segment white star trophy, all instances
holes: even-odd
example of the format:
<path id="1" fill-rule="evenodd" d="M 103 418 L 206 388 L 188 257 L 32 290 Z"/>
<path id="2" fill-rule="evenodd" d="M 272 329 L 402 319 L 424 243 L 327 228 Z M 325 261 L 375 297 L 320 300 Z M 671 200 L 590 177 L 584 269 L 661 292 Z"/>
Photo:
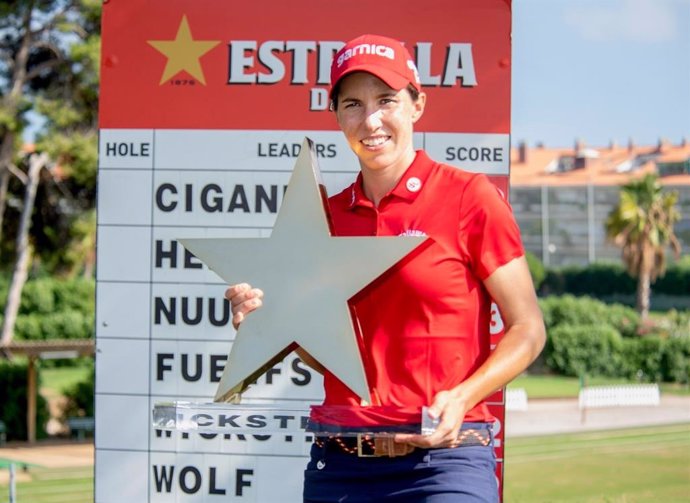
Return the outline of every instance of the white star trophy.
<path id="1" fill-rule="evenodd" d="M 350 437 L 367 433 L 386 434 L 385 427 L 376 427 L 376 432 L 367 431 L 372 427 L 356 426 L 357 421 L 369 415 L 385 414 L 385 408 L 371 406 L 370 390 L 359 348 L 358 336 L 347 301 L 427 239 L 424 237 L 334 237 L 331 232 L 328 215 L 328 204 L 312 141 L 305 137 L 270 238 L 229 238 L 179 239 L 180 243 L 229 284 L 246 282 L 265 291 L 262 307 L 246 317 L 238 330 L 213 403 L 169 402 L 154 404 L 153 425 L 157 429 L 223 433 L 285 433 L 285 416 L 296 419 L 293 423 L 313 433 L 329 432 Z M 273 404 L 242 404 L 240 395 L 259 377 L 294 350 L 298 345 L 360 397 L 363 403 L 361 407 L 312 406 L 311 409 Z M 402 432 L 431 433 L 435 424 L 423 409 L 419 422 L 402 429 L 397 425 L 390 433 Z"/>

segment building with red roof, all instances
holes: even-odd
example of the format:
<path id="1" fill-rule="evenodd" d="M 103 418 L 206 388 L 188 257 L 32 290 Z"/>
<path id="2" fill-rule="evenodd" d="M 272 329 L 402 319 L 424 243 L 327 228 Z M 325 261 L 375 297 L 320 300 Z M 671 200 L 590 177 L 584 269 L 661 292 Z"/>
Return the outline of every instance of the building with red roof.
<path id="1" fill-rule="evenodd" d="M 649 173 L 657 173 L 665 190 L 676 190 L 679 194 L 678 204 L 682 217 L 674 230 L 681 241 L 683 254 L 690 253 L 690 142 L 684 138 L 678 145 L 662 140 L 653 146 L 636 145 L 631 141 L 623 147 L 613 143 L 605 147 L 590 147 L 578 141 L 570 148 L 550 148 L 540 145 L 530 148 L 524 142 L 511 149 L 511 203 L 522 231 L 525 247 L 549 266 L 583 265 L 597 261 L 620 261 L 620 249 L 606 239 L 604 224 L 609 213 L 618 203 L 620 187 L 633 179 L 640 178 Z"/>

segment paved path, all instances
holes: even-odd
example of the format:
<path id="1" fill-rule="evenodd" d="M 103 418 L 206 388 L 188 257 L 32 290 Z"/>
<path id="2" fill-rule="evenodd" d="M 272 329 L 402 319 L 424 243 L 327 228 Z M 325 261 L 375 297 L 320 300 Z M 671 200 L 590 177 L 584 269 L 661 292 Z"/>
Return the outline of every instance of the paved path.
<path id="1" fill-rule="evenodd" d="M 577 399 L 545 400 L 528 400 L 528 411 L 506 411 L 506 437 L 514 437 L 577 432 L 678 423 L 690 423 L 690 397 L 670 395 L 662 395 L 660 406 L 611 407 L 586 409 L 584 418 L 579 408 Z"/>
<path id="2" fill-rule="evenodd" d="M 27 444 L 19 444 L 15 446 L 0 448 L 0 459 L 16 461 L 18 463 L 24 463 L 48 468 L 63 467 L 83 467 L 92 466 L 94 462 L 94 448 L 93 443 L 72 442 L 70 443 L 48 444 L 40 443 L 34 446 L 30 446 Z"/>
<path id="3" fill-rule="evenodd" d="M 93 467 L 94 461 L 94 448 L 93 443 L 71 443 L 47 444 L 40 443 L 33 446 L 18 443 L 16 446 L 0 448 L 0 460 L 10 460 L 15 462 L 17 466 L 16 473 L 16 482 L 26 482 L 31 480 L 30 474 L 22 469 L 22 464 L 35 465 L 47 468 Z M 9 469 L 0 469 L 0 485 L 9 485 Z"/>
<path id="4" fill-rule="evenodd" d="M 506 437 L 531 436 L 655 425 L 681 423 L 690 423 L 690 397 L 670 396 L 662 396 L 660 407 L 615 407 L 587 410 L 583 423 L 576 399 L 546 400 L 529 400 L 527 411 L 508 411 L 506 421 Z M 63 444 L 39 444 L 35 446 L 20 445 L 11 447 L 0 448 L 0 458 L 47 467 L 83 467 L 92 466 L 94 461 L 94 448 L 92 443 L 65 443 Z M 6 474 L 7 470 L 0 470 L 0 474 Z"/>

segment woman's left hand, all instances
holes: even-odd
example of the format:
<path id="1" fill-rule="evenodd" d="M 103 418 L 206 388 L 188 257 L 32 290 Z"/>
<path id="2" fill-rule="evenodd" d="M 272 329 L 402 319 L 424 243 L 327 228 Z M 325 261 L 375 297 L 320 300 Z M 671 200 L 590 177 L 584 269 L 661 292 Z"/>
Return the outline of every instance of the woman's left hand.
<path id="1" fill-rule="evenodd" d="M 456 397 L 449 391 L 442 391 L 437 394 L 428 410 L 429 414 L 434 418 L 438 418 L 440 421 L 435 431 L 431 435 L 411 434 L 396 434 L 394 438 L 397 443 L 407 443 L 422 448 L 456 447 L 459 433 L 464 417 L 467 411 L 462 401 Z"/>

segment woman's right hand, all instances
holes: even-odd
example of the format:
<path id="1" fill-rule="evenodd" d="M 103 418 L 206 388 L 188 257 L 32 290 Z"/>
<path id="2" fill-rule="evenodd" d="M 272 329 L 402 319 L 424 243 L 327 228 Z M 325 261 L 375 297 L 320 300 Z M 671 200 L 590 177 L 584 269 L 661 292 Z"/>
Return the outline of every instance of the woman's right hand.
<path id="1" fill-rule="evenodd" d="M 225 296 L 230 302 L 233 315 L 232 320 L 233 327 L 237 330 L 247 314 L 262 306 L 263 291 L 257 288 L 252 288 L 248 283 L 239 283 L 241 284 L 232 285 L 225 291 Z"/>

